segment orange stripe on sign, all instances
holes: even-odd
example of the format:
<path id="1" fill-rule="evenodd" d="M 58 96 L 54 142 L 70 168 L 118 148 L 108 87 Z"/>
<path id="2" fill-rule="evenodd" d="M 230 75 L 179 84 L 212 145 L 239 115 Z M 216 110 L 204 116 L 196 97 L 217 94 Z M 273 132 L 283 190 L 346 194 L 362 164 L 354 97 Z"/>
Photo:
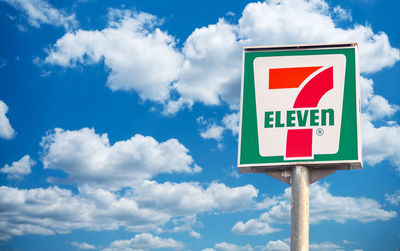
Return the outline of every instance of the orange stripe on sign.
<path id="1" fill-rule="evenodd" d="M 277 89 L 294 88 L 298 88 L 304 80 L 314 72 L 323 66 L 317 66 L 315 67 L 305 67 L 285 68 L 281 68 L 269 69 L 269 89 Z"/>

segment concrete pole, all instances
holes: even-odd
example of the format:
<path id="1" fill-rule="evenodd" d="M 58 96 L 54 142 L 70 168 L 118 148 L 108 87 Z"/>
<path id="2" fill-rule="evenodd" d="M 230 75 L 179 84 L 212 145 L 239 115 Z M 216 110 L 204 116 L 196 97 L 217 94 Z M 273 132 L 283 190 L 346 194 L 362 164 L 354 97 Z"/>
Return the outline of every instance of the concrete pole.
<path id="1" fill-rule="evenodd" d="M 291 183 L 291 247 L 291 251 L 309 251 L 309 192 L 310 176 L 309 174 L 310 170 L 306 167 L 302 166 L 296 166 L 292 168 Z"/>

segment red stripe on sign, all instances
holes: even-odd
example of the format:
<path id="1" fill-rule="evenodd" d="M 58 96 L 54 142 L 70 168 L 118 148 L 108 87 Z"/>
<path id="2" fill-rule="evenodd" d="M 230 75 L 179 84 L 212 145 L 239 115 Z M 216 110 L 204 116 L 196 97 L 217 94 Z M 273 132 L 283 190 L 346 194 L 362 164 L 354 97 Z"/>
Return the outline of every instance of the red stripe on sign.
<path id="1" fill-rule="evenodd" d="M 312 141 L 313 129 L 311 128 L 309 129 L 290 129 L 288 130 L 287 139 L 286 156 L 287 158 L 304 157 L 312 157 Z"/>
<path id="2" fill-rule="evenodd" d="M 306 108 L 317 107 L 318 104 L 323 95 L 327 93 L 329 90 L 333 89 L 333 67 L 331 67 L 321 72 L 309 81 L 302 89 L 298 95 L 295 101 L 293 108 Z"/>
<path id="3" fill-rule="evenodd" d="M 269 69 L 269 89 L 278 89 L 293 88 L 297 88 L 301 85 L 304 80 L 317 70 L 323 66 L 316 66 L 314 67 L 306 67 L 284 68 L 275 68 Z"/>

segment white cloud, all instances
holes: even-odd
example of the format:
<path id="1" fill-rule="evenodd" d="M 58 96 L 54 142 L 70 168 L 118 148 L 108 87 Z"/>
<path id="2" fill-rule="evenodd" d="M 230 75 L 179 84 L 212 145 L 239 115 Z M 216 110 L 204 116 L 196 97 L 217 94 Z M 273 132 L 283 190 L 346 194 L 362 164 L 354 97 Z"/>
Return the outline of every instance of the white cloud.
<path id="1" fill-rule="evenodd" d="M 202 213 L 234 212 L 254 207 L 258 191 L 251 185 L 236 187 L 229 187 L 223 184 L 214 182 L 208 185 L 187 182 L 179 183 L 159 183 L 147 180 L 160 173 L 182 172 L 191 173 L 200 171 L 199 167 L 195 165 L 187 149 L 176 140 L 172 139 L 160 143 L 151 137 L 136 135 L 127 141 L 119 141 L 110 146 L 107 134 L 99 135 L 92 129 L 84 128 L 80 130 L 70 131 L 56 129 L 42 139 L 43 153 L 42 159 L 44 168 L 51 168 L 61 170 L 68 174 L 67 181 L 77 183 L 77 193 L 56 187 L 29 189 L 18 189 L 4 186 L 0 187 L 0 208 L 4 208 L 0 214 L 0 239 L 5 240 L 17 235 L 67 233 L 76 229 L 99 230 L 111 230 L 122 228 L 131 231 L 153 231 L 162 232 L 161 227 L 171 220 L 174 228 L 168 232 L 186 231 L 196 239 L 202 236 L 192 228 L 197 224 L 196 215 Z M 18 176 L 23 174 L 18 165 L 33 164 L 28 154 L 17 164 L 1 169 L 10 173 L 18 169 Z"/>
<path id="2" fill-rule="evenodd" d="M 14 130 L 11 126 L 9 120 L 6 116 L 6 114 L 8 111 L 8 107 L 1 99 L 0 101 L 0 138 L 7 139 L 12 139 L 15 135 L 16 134 Z"/>
<path id="3" fill-rule="evenodd" d="M 316 224 L 322 221 L 332 220 L 340 223 L 344 223 L 349 220 L 356 220 L 365 223 L 375 221 L 386 221 L 398 216 L 395 211 L 385 211 L 378 202 L 372 199 L 362 197 L 358 198 L 351 197 L 335 196 L 328 192 L 329 185 L 325 184 L 318 184 L 318 183 L 311 186 L 310 191 L 310 224 Z M 287 193 L 289 193 L 289 189 L 287 189 Z"/>
<path id="4" fill-rule="evenodd" d="M 335 221 L 341 223 L 351 220 L 356 220 L 365 223 L 379 220 L 384 221 L 391 219 L 397 216 L 396 211 L 387 211 L 381 208 L 380 204 L 374 200 L 363 197 L 359 198 L 336 196 L 329 193 L 327 184 L 322 184 L 316 183 L 310 186 L 310 224 L 317 224 L 323 221 Z M 254 235 L 261 235 L 279 231 L 270 225 L 276 224 L 290 224 L 290 195 L 291 191 L 288 187 L 280 198 L 275 198 L 277 203 L 266 212 L 256 219 L 251 219 L 244 223 L 240 221 L 233 226 L 232 231 L 237 234 Z"/>
<path id="5" fill-rule="evenodd" d="M 360 91 L 361 105 L 364 111 L 366 109 L 363 107 L 367 107 L 369 105 L 370 101 L 374 95 L 374 87 L 373 89 L 374 84 L 373 80 L 362 76 L 360 76 Z"/>
<path id="6" fill-rule="evenodd" d="M 193 230 L 191 231 L 190 231 L 189 235 L 192 237 L 199 239 L 201 239 L 201 234 Z"/>
<path id="7" fill-rule="evenodd" d="M 225 115 L 220 123 L 217 123 L 210 121 L 207 120 L 202 116 L 197 119 L 197 123 L 202 126 L 206 126 L 206 128 L 200 129 L 200 136 L 205 139 L 214 139 L 218 141 L 221 141 L 223 137 L 224 132 L 228 130 L 230 130 L 231 131 L 233 136 L 237 136 L 239 129 L 239 115 L 238 111 L 233 113 Z"/>
<path id="8" fill-rule="evenodd" d="M 343 243 L 347 245 L 350 244 L 357 244 L 359 243 L 351 241 L 345 240 L 343 240 Z"/>
<path id="9" fill-rule="evenodd" d="M 281 196 L 276 196 L 278 197 L 273 196 L 275 197 L 267 197 L 261 202 L 257 203 L 256 208 L 258 210 L 263 210 L 268 209 L 277 204 L 278 204 L 281 199 Z"/>
<path id="10" fill-rule="evenodd" d="M 162 225 L 170 219 L 169 215 L 149 209 L 144 208 L 139 208 L 136 202 L 105 190 L 86 187 L 79 188 L 79 194 L 74 194 L 69 190 L 56 187 L 29 189 L 20 189 L 2 186 L 0 189 L 0 204 L 3 209 L 0 215 L 0 239 L 5 240 L 15 236 L 27 234 L 38 234 L 47 235 L 57 233 L 68 233 L 72 230 L 77 229 L 100 230 L 114 230 L 120 227 L 124 227 L 129 230 L 136 231 L 143 231 L 156 228 L 157 226 Z"/>
<path id="11" fill-rule="evenodd" d="M 224 128 L 220 126 L 215 124 L 212 124 L 208 126 L 207 129 L 200 131 L 200 136 L 205 139 L 214 139 L 218 141 L 222 140 L 222 136 L 224 129 Z"/>
<path id="12" fill-rule="evenodd" d="M 269 219 L 267 214 L 263 214 L 257 219 L 251 219 L 244 223 L 241 221 L 237 222 L 233 227 L 232 230 L 235 234 L 246 235 L 264 235 L 280 231 L 282 230 L 277 228 L 272 227 L 270 223 L 269 224 Z"/>
<path id="13" fill-rule="evenodd" d="M 337 19 L 339 21 L 344 21 L 349 20 L 347 21 L 352 21 L 352 17 L 350 11 L 344 9 L 339 6 L 337 6 L 333 8 L 333 12 L 335 15 L 335 19 Z"/>
<path id="14" fill-rule="evenodd" d="M 231 25 L 220 19 L 217 24 L 195 29 L 185 42 L 183 52 L 185 59 L 178 81 L 175 86 L 177 90 L 183 97 L 209 105 L 220 105 L 221 99 L 233 106 L 237 106 L 237 99 L 240 93 L 239 87 L 241 70 L 241 46 L 237 39 L 235 26 Z"/>
<path id="15" fill-rule="evenodd" d="M 369 103 L 366 108 L 368 109 L 366 111 L 368 115 L 369 114 L 373 115 L 372 119 L 378 119 L 391 116 L 400 108 L 396 105 L 393 105 L 389 104 L 387 100 L 381 96 L 377 95 L 373 95 L 369 101 Z"/>
<path id="16" fill-rule="evenodd" d="M 57 149 L 48 150 L 47 157 L 53 161 L 64 168 L 70 167 L 74 163 L 86 172 L 78 173 L 68 169 L 70 176 L 81 179 L 85 182 L 80 183 L 76 194 L 69 190 L 56 187 L 29 189 L 21 189 L 2 186 L 0 190 L 0 207 L 4 209 L 0 215 L 0 239 L 5 240 L 17 235 L 32 234 L 39 234 L 46 235 L 58 233 L 67 233 L 75 229 L 98 230 L 114 230 L 120 228 L 124 228 L 129 231 L 156 231 L 161 232 L 161 227 L 171 220 L 175 226 L 170 232 L 186 231 L 195 238 L 201 237 L 199 233 L 193 230 L 196 223 L 196 214 L 203 213 L 232 212 L 251 208 L 255 203 L 254 199 L 258 193 L 257 189 L 250 185 L 239 187 L 228 187 L 224 184 L 214 183 L 204 187 L 197 183 L 158 183 L 154 181 L 144 180 L 129 183 L 130 188 L 113 192 L 99 187 L 122 189 L 123 185 L 118 186 L 104 178 L 100 171 L 107 168 L 100 165 L 101 170 L 93 168 L 101 156 L 108 155 L 104 151 L 94 157 L 87 150 L 82 142 L 89 144 L 95 151 L 105 146 L 99 145 L 77 131 L 79 140 L 74 135 L 68 140 L 62 141 L 54 140 L 70 154 L 71 162 L 67 162 L 63 154 L 56 155 Z M 86 162 L 81 162 L 74 151 L 68 151 L 78 146 L 84 147 L 76 149 L 85 156 Z M 105 182 L 101 186 L 97 183 L 98 179 Z M 90 134 L 95 135 L 93 130 L 85 129 Z M 110 179 L 121 179 L 110 174 Z M 106 139 L 97 135 L 97 140 Z M 75 144 L 70 143 L 74 138 Z M 120 159 L 117 155 L 114 159 Z M 114 171 L 119 172 L 117 167 Z M 85 179 L 81 178 L 85 175 Z"/>
<path id="17" fill-rule="evenodd" d="M 400 172 L 400 149 L 397 147 L 398 143 L 396 139 L 400 137 L 400 127 L 396 122 L 390 121 L 383 124 L 383 126 L 381 122 L 380 126 L 375 126 L 373 122 L 380 122 L 384 119 L 387 119 L 394 115 L 399 109 L 398 105 L 389 104 L 387 100 L 381 96 L 375 94 L 373 88 L 374 83 L 372 79 L 361 77 L 360 80 L 361 100 L 363 113 L 362 114 L 362 131 L 363 157 L 364 161 L 370 165 L 374 165 L 384 160 L 389 160 L 396 166 L 398 171 Z"/>
<path id="18" fill-rule="evenodd" d="M 107 248 L 103 249 L 103 251 L 115 251 L 124 250 L 129 251 L 150 250 L 154 249 L 165 248 L 177 250 L 181 250 L 184 246 L 182 243 L 173 239 L 169 238 L 164 239 L 157 236 L 153 236 L 152 234 L 148 233 L 142 233 L 136 235 L 132 238 L 128 240 L 118 240 L 111 243 Z"/>
<path id="19" fill-rule="evenodd" d="M 246 6 L 237 24 L 231 24 L 221 18 L 217 23 L 196 29 L 192 33 L 186 40 L 181 51 L 176 50 L 174 37 L 156 27 L 161 23 L 156 17 L 146 13 L 135 13 L 131 11 L 110 10 L 109 27 L 99 31 L 88 31 L 80 30 L 74 33 L 67 33 L 51 48 L 45 61 L 65 67 L 70 67 L 79 63 L 90 64 L 104 60 L 105 64 L 111 71 L 106 84 L 113 90 L 135 90 L 143 100 L 149 99 L 164 105 L 163 115 L 171 115 L 186 107 L 191 107 L 195 101 L 208 105 L 220 105 L 223 100 L 233 109 L 238 109 L 239 105 L 242 45 L 265 45 L 314 43 L 359 42 L 361 72 L 372 73 L 391 66 L 400 60 L 400 50 L 390 46 L 389 39 L 384 32 L 374 33 L 371 27 L 357 24 L 349 28 L 340 28 L 334 19 L 340 20 L 351 19 L 350 12 L 338 6 L 332 8 L 323 0 L 310 1 L 300 0 L 273 0 L 265 2 L 250 3 Z M 171 91 L 176 93 L 179 97 L 171 99 Z M 376 105 L 385 105 L 379 100 L 375 100 Z M 299 17 L 294 21 L 293 16 Z"/>
<path id="20" fill-rule="evenodd" d="M 269 241 L 266 246 L 261 250 L 265 251 L 290 251 L 290 246 L 286 242 L 279 240 L 275 241 Z"/>
<path id="21" fill-rule="evenodd" d="M 221 183 L 212 183 L 205 189 L 197 183 L 172 183 L 168 182 L 160 184 L 154 181 L 145 181 L 140 185 L 134 187 L 133 199 L 140 205 L 147 208 L 151 208 L 165 212 L 172 215 L 192 215 L 196 213 L 217 211 L 228 212 L 244 210 L 251 207 L 254 203 L 253 199 L 257 197 L 258 191 L 251 185 L 231 188 Z"/>
<path id="22" fill-rule="evenodd" d="M 186 232 L 191 236 L 195 238 L 199 237 L 200 238 L 201 238 L 200 234 L 193 230 L 194 226 L 202 226 L 201 222 L 198 222 L 197 219 L 196 214 L 191 214 L 193 215 L 181 216 L 180 216 L 173 218 L 171 222 L 173 226 L 172 229 L 165 229 L 165 232 L 175 232 L 173 233 L 180 232 Z M 170 210 L 170 207 L 169 209 L 166 210 Z"/>
<path id="23" fill-rule="evenodd" d="M 329 242 L 325 242 L 318 244 L 312 243 L 314 244 L 310 244 L 309 248 L 310 250 L 325 251 L 340 250 L 338 249 L 343 250 L 343 247 L 337 245 Z"/>
<path id="24" fill-rule="evenodd" d="M 253 251 L 253 248 L 248 244 L 244 246 L 240 246 L 233 244 L 225 242 L 223 242 L 215 245 L 215 249 L 217 250 L 228 251 Z"/>
<path id="25" fill-rule="evenodd" d="M 167 116 L 176 114 L 177 112 L 185 107 L 189 108 L 190 110 L 191 106 L 192 108 L 193 102 L 192 100 L 181 97 L 177 100 L 168 100 L 167 102 L 164 106 L 162 113 L 163 114 Z"/>
<path id="26" fill-rule="evenodd" d="M 375 127 L 371 120 L 370 116 L 364 114 L 362 123 L 363 149 L 363 160 L 370 165 L 374 165 L 386 159 L 392 162 L 397 168 L 398 172 L 400 172 L 400 150 L 398 147 L 398 140 L 400 137 L 400 126 L 395 122 L 389 122 L 384 125 L 377 127 Z"/>
<path id="27" fill-rule="evenodd" d="M 374 83 L 372 79 L 369 79 L 364 77 L 360 77 L 360 81 L 361 99 L 363 111 L 363 117 L 368 116 L 367 119 L 373 121 L 379 120 L 385 118 L 387 118 L 395 114 L 400 108 L 398 105 L 390 104 L 386 99 L 381 96 L 375 94 L 373 88 Z"/>
<path id="28" fill-rule="evenodd" d="M 78 248 L 80 250 L 91 250 L 98 249 L 93 245 L 89 244 L 85 242 L 80 243 L 75 241 L 76 242 L 72 242 L 71 245 Z"/>
<path id="29" fill-rule="evenodd" d="M 7 179 L 20 179 L 25 175 L 31 173 L 31 167 L 35 165 L 35 161 L 31 159 L 29 155 L 26 155 L 23 157 L 18 161 L 13 162 L 11 166 L 7 165 L 0 169 L 0 172 L 3 173 L 7 174 Z"/>
<path id="30" fill-rule="evenodd" d="M 234 113 L 233 113 L 225 115 L 222 121 L 222 122 L 226 129 L 231 130 L 231 131 L 233 135 L 238 135 L 239 131 L 239 120 L 240 116 L 238 112 Z"/>
<path id="31" fill-rule="evenodd" d="M 77 22 L 75 18 L 75 14 L 68 15 L 65 11 L 56 9 L 50 4 L 46 1 L 42 0 L 2 0 L 17 9 L 23 12 L 27 16 L 29 24 L 38 28 L 42 24 L 47 24 L 52 25 L 58 27 L 63 27 L 68 30 L 69 30 L 77 26 Z"/>
<path id="32" fill-rule="evenodd" d="M 42 159 L 45 169 L 56 169 L 61 170 L 68 174 L 68 180 L 81 184 L 88 184 L 109 189 L 117 189 L 130 186 L 136 181 L 151 178 L 161 173 L 196 173 L 201 171 L 201 168 L 195 164 L 187 149 L 175 139 L 170 139 L 164 142 L 159 143 L 153 137 L 146 137 L 138 134 L 127 140 L 115 142 L 112 146 L 109 142 L 107 134 L 100 135 L 95 133 L 94 129 L 83 128 L 83 129 L 73 131 L 58 129 L 44 137 L 41 144 L 44 150 Z M 58 181 L 55 179 L 50 179 L 50 181 Z"/>
<path id="33" fill-rule="evenodd" d="M 143 100 L 151 100 L 160 103 L 165 102 L 169 97 L 170 87 L 171 83 L 177 79 L 183 58 L 175 48 L 175 41 L 173 37 L 156 27 L 160 22 L 155 16 L 145 13 L 136 13 L 132 11 L 110 10 L 109 17 L 110 15 L 109 27 L 99 31 L 91 31 L 79 30 L 73 33 L 68 33 L 58 40 L 55 45 L 51 48 L 45 61 L 48 63 L 56 64 L 65 67 L 72 67 L 78 63 L 87 64 L 97 63 L 103 60 L 107 68 L 111 70 L 107 82 L 108 87 L 115 91 L 120 90 L 128 91 L 132 90 L 136 91 Z"/>
<path id="34" fill-rule="evenodd" d="M 195 238 L 201 237 L 199 233 L 193 230 L 192 226 L 196 224 L 196 214 L 201 213 L 228 212 L 242 210 L 248 208 L 255 203 L 253 200 L 258 191 L 250 185 L 231 188 L 222 184 L 214 183 L 205 188 L 193 183 L 185 183 L 175 184 L 169 183 L 159 184 L 147 180 L 143 186 L 122 191 L 114 192 L 88 186 L 79 186 L 76 195 L 69 190 L 56 187 L 29 189 L 18 189 L 4 186 L 0 187 L 0 206 L 3 210 L 0 215 L 0 240 L 6 240 L 14 236 L 29 234 L 37 234 L 48 235 L 58 233 L 68 233 L 74 229 L 96 230 L 112 230 L 123 228 L 129 231 L 159 231 L 161 227 L 171 220 L 175 227 L 169 232 L 177 232 L 186 231 Z"/>
<path id="35" fill-rule="evenodd" d="M 400 202 L 400 189 L 398 190 L 397 190 L 392 194 L 385 194 L 385 199 L 390 202 L 390 204 L 398 206 Z"/>
<path id="36" fill-rule="evenodd" d="M 239 179 L 240 177 L 240 175 L 237 167 L 235 166 L 230 166 L 232 167 L 223 169 L 223 172 L 227 174 L 227 175 L 236 179 Z"/>

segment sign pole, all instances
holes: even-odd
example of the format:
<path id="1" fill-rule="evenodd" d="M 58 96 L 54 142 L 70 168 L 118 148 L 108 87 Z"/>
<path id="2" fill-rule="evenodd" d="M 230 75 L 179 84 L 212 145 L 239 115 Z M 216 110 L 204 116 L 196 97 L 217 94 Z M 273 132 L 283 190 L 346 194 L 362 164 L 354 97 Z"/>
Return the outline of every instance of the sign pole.
<path id="1" fill-rule="evenodd" d="M 298 165 L 293 167 L 292 171 L 291 180 L 291 245 L 291 251 L 309 251 L 309 197 L 310 171 L 307 167 Z"/>

